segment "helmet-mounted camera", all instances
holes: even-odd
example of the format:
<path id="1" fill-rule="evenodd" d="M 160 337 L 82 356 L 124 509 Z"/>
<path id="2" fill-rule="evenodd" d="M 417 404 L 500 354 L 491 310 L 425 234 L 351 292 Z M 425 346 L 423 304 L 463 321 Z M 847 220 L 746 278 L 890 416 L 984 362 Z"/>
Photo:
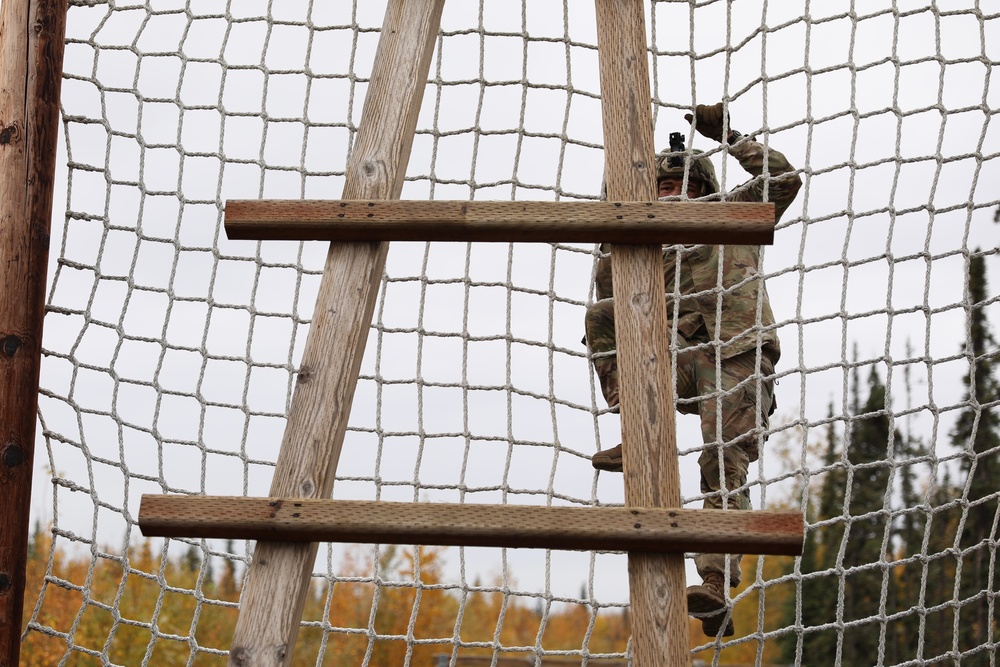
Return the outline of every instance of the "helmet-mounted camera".
<path id="1" fill-rule="evenodd" d="M 672 168 L 683 167 L 684 161 L 683 154 L 685 150 L 685 145 L 684 136 L 679 132 L 672 132 L 669 136 L 669 141 L 670 153 L 673 153 L 668 158 L 668 166 Z"/>

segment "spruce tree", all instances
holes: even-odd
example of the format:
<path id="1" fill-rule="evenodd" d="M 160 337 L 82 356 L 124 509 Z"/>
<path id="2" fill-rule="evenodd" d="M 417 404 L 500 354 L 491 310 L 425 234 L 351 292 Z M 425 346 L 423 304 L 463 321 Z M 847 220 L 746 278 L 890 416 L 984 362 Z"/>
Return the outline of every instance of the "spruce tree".
<path id="1" fill-rule="evenodd" d="M 844 544 L 842 565 L 846 571 L 844 585 L 844 622 L 862 621 L 845 629 L 842 652 L 842 665 L 860 665 L 871 659 L 872 648 L 880 646 L 882 631 L 879 618 L 883 588 L 889 589 L 889 600 L 893 597 L 893 583 L 888 569 L 876 566 L 886 561 L 893 535 L 893 527 L 888 515 L 891 508 L 892 490 L 890 486 L 892 461 L 900 449 L 901 437 L 893 431 L 886 410 L 886 388 L 873 366 L 868 377 L 869 394 L 854 422 L 848 438 L 848 458 L 851 468 L 849 513 L 850 519 Z"/>
<path id="2" fill-rule="evenodd" d="M 804 577 L 801 590 L 802 625 L 807 629 L 835 622 L 839 585 L 836 573 L 817 574 L 834 565 L 843 536 L 844 522 L 839 521 L 808 530 L 799 567 Z M 823 463 L 824 475 L 817 502 L 810 501 L 807 510 L 811 524 L 839 516 L 843 511 L 843 490 L 846 477 L 844 470 L 837 465 L 842 447 L 833 421 L 833 404 L 828 408 L 828 422 Z M 802 657 L 811 661 L 822 655 L 820 664 L 833 664 L 837 646 L 837 634 L 834 629 L 805 633 L 802 639 Z M 793 634 L 782 639 L 782 655 L 789 664 L 794 661 L 798 642 Z M 794 624 L 795 607 L 789 607 L 786 611 L 789 626 Z"/>
<path id="3" fill-rule="evenodd" d="M 802 623 L 807 628 L 840 622 L 851 624 L 841 632 L 834 628 L 803 633 L 802 652 L 811 665 L 835 665 L 850 665 L 866 664 L 883 641 L 894 642 L 899 629 L 887 627 L 884 632 L 879 619 L 883 587 L 891 601 L 897 593 L 890 570 L 877 565 L 886 561 L 896 532 L 889 515 L 892 492 L 891 460 L 901 451 L 902 439 L 892 428 L 886 409 L 886 387 L 873 367 L 868 375 L 868 398 L 862 403 L 858 373 L 854 371 L 849 426 L 843 440 L 839 440 L 831 422 L 828 432 L 824 462 L 827 471 L 819 491 L 815 520 L 835 520 L 810 532 L 800 566 L 805 577 L 802 586 Z M 784 646 L 785 658 L 794 658 L 795 645 L 790 639 Z M 846 469 L 837 466 L 838 462 L 846 463 Z M 838 619 L 838 607 L 843 609 Z"/>
<path id="4" fill-rule="evenodd" d="M 960 545 L 964 552 L 960 588 L 961 604 L 959 629 L 961 650 L 969 650 L 987 644 L 991 627 L 996 625 L 996 611 L 991 619 L 989 610 L 990 540 L 996 540 L 997 498 L 1000 476 L 1000 429 L 997 406 L 988 406 L 1000 396 L 1000 384 L 995 375 L 998 362 L 997 344 L 991 332 L 986 310 L 988 295 L 985 261 L 982 255 L 975 254 L 969 260 L 967 315 L 967 339 L 963 347 L 970 369 L 964 380 L 968 408 L 961 413 L 951 434 L 952 444 L 966 453 L 961 466 L 966 476 L 964 487 L 968 504 Z M 964 665 L 989 664 L 989 650 L 962 661 Z M 1000 571 L 995 570 L 993 576 L 995 588 Z"/>
<path id="5" fill-rule="evenodd" d="M 928 455 L 928 447 L 918 438 L 910 434 L 902 437 L 901 460 L 896 472 L 898 485 L 899 507 L 904 510 L 895 522 L 893 552 L 895 563 L 891 571 L 892 585 L 887 603 L 887 613 L 897 613 L 918 608 L 921 604 L 921 585 L 925 564 L 920 558 L 928 522 L 928 513 L 925 508 L 926 494 L 920 491 L 916 468 L 920 463 L 911 463 Z M 920 616 L 915 613 L 910 613 L 891 623 L 886 652 L 887 664 L 896 664 L 916 659 L 920 648 Z"/>
<path id="6" fill-rule="evenodd" d="M 952 659 L 932 660 L 953 650 L 954 642 L 954 598 L 953 594 L 957 560 L 954 550 L 961 511 L 954 501 L 962 492 L 954 484 L 946 467 L 942 479 L 931 491 L 930 500 L 932 511 L 927 523 L 927 552 L 926 572 L 923 577 L 926 582 L 921 605 L 927 611 L 922 615 L 923 633 L 918 635 L 922 644 L 922 658 L 934 665 L 955 665 Z M 919 582 L 913 581 L 911 586 L 919 586 Z"/>

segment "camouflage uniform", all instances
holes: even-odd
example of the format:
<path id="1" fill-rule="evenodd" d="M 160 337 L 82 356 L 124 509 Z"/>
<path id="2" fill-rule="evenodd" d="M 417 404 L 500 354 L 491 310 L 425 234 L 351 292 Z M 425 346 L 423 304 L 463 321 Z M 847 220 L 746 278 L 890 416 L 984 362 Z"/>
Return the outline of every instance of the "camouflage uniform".
<path id="1" fill-rule="evenodd" d="M 671 325 L 677 308 L 677 409 L 683 413 L 700 415 L 704 448 L 699 458 L 704 508 L 721 509 L 725 504 L 734 509 L 750 509 L 749 491 L 746 486 L 749 463 L 758 459 L 760 442 L 774 408 L 772 372 L 781 352 L 764 283 L 758 276 L 760 247 L 745 245 L 672 245 L 663 247 L 663 265 L 667 312 Z M 586 312 L 586 337 L 605 399 L 611 407 L 618 404 L 617 362 L 612 353 L 616 347 L 610 258 L 606 255 L 599 260 L 596 278 L 596 300 Z M 798 193 L 801 182 L 781 152 L 768 148 L 768 200 L 774 203 L 777 221 Z M 764 146 L 746 138 L 730 148 L 730 153 L 754 178 L 763 174 Z M 765 180 L 757 177 L 728 195 L 726 201 L 762 202 Z M 703 579 L 709 571 L 724 572 L 725 556 L 718 554 L 697 555 L 696 564 Z M 740 582 L 739 555 L 731 556 L 730 583 L 734 586 Z M 720 485 L 720 443 L 725 474 L 725 486 Z"/>

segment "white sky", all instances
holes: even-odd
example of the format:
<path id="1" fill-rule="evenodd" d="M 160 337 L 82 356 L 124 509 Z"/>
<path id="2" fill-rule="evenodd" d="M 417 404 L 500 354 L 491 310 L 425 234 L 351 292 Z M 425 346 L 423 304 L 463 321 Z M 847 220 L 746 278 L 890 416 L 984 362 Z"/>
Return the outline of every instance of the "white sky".
<path id="1" fill-rule="evenodd" d="M 59 214 L 53 236 L 51 306 L 46 323 L 41 406 L 56 474 L 95 493 L 59 490 L 58 526 L 106 545 L 119 545 L 128 525 L 116 507 L 137 515 L 139 494 L 172 491 L 266 495 L 272 469 L 239 458 L 273 462 L 280 441 L 291 373 L 302 351 L 326 245 L 230 242 L 217 227 L 221 201 L 231 198 L 339 198 L 351 124 L 359 122 L 366 83 L 330 75 L 369 76 L 385 2 L 358 3 L 356 44 L 349 4 L 284 1 L 269 8 L 279 24 L 266 30 L 267 3 L 192 1 L 186 15 L 180 2 L 152 2 L 155 11 L 74 7 L 70 13 L 63 105 L 68 122 L 69 196 L 55 203 L 74 212 L 64 228 Z M 830 402 L 841 415 L 847 406 L 845 363 L 856 344 L 861 360 L 877 360 L 895 411 L 923 408 L 897 425 L 925 435 L 942 457 L 954 454 L 947 437 L 968 364 L 957 356 L 965 336 L 964 253 L 990 251 L 991 295 L 996 293 L 998 131 L 992 121 L 998 98 L 990 67 L 1000 51 L 1000 17 L 966 11 L 978 3 L 955 0 L 933 12 L 918 2 L 867 1 L 853 24 L 850 2 L 746 2 L 732 3 L 659 2 L 647 25 L 657 54 L 651 61 L 657 146 L 665 146 L 670 131 L 690 132 L 682 116 L 691 105 L 729 97 L 733 128 L 766 140 L 804 172 L 805 187 L 785 216 L 763 263 L 783 349 L 775 424 L 823 420 Z M 482 502 L 622 502 L 621 477 L 593 474 L 587 456 L 618 441 L 617 416 L 594 413 L 605 407 L 579 344 L 593 261 L 588 246 L 396 244 L 390 251 L 385 292 L 368 347 L 334 497 L 450 501 Z M 445 8 L 442 39 L 424 100 L 403 199 L 590 199 L 598 194 L 603 163 L 593 3 L 532 0 L 524 11 L 499 0 L 484 0 L 481 35 L 478 3 L 451 1 Z M 575 597 L 588 574 L 589 554 L 509 551 L 506 561 L 521 587 Z M 602 603 L 626 600 L 624 557 L 599 556 L 593 590 Z M 33 511 L 49 519 L 54 513 L 42 443 Z M 502 567 L 499 551 L 467 550 L 470 570 L 488 579 Z M 679 417 L 678 444 L 683 451 L 700 444 L 696 418 Z M 681 457 L 685 497 L 698 494 L 696 454 Z M 737 162 L 714 156 L 726 189 L 747 178 Z M 766 451 L 757 474 L 767 483 L 782 468 Z M 780 439 L 800 461 L 802 438 L 789 430 Z M 787 493 L 788 483 L 768 483 L 771 496 Z M 118 431 L 111 412 L 135 426 Z M 713 148 L 699 135 L 694 147 Z"/>

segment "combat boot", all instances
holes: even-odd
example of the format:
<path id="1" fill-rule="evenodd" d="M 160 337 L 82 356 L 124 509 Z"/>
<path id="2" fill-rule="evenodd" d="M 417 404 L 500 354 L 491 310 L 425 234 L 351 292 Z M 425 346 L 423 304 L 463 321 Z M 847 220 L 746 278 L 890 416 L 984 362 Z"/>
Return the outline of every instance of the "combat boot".
<path id="1" fill-rule="evenodd" d="M 728 637 L 734 634 L 734 626 L 731 615 L 727 615 L 727 608 L 725 596 L 725 584 L 723 574 L 718 572 L 708 572 L 701 585 L 688 587 L 686 592 L 689 614 L 702 621 L 703 632 L 710 637 L 717 637 L 724 624 L 725 628 L 723 636 Z"/>
<path id="2" fill-rule="evenodd" d="M 620 444 L 615 447 L 595 453 L 591 458 L 593 467 L 599 470 L 613 472 L 623 472 L 622 453 L 622 445 Z"/>

